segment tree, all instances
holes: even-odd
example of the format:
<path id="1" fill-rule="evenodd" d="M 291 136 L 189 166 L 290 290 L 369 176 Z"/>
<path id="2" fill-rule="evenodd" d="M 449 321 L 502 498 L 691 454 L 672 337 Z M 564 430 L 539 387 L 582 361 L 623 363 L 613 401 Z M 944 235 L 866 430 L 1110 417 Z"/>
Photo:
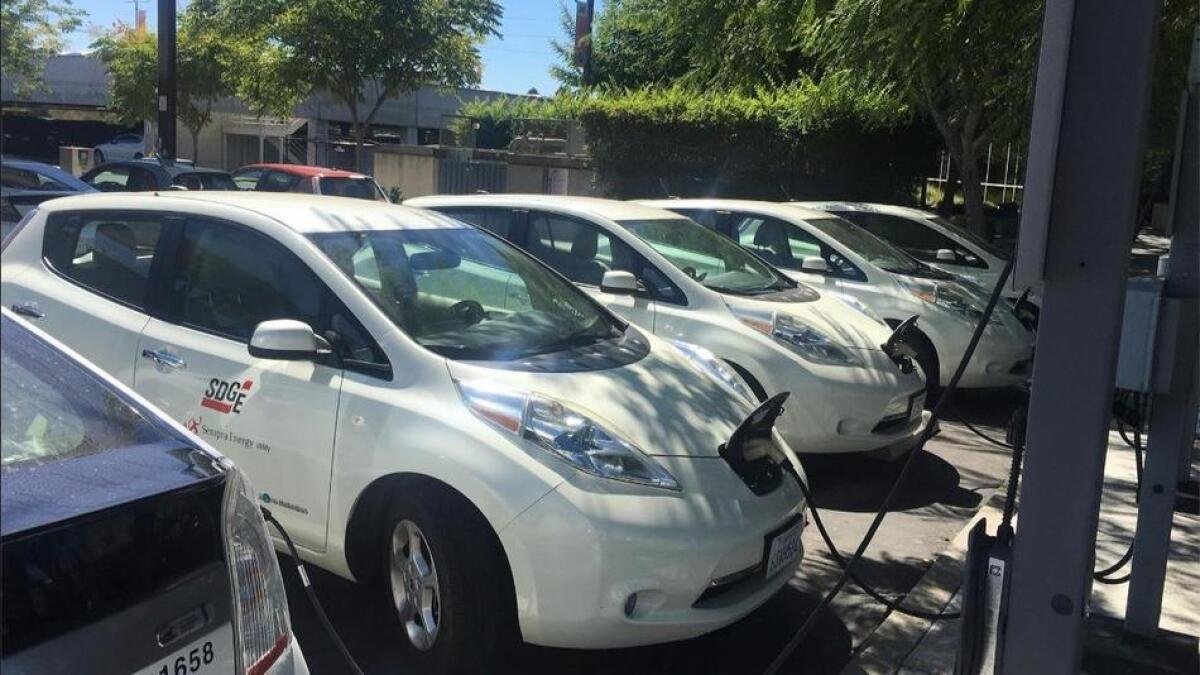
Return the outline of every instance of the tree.
<path id="1" fill-rule="evenodd" d="M 193 152 L 198 154 L 200 132 L 211 122 L 212 104 L 219 98 L 230 95 L 233 91 L 222 65 L 232 48 L 229 42 L 203 14 L 199 3 L 193 3 L 180 18 L 180 27 L 177 37 L 177 115 L 191 136 Z M 134 125 L 157 116 L 157 36 L 119 24 L 91 44 L 97 55 L 106 65 L 109 75 L 110 105 L 122 122 Z"/>
<path id="2" fill-rule="evenodd" d="M 388 99 L 430 83 L 451 87 L 478 84 L 482 66 L 477 46 L 497 29 L 501 10 L 496 0 L 219 0 L 215 4 L 225 31 L 242 45 L 227 64 L 234 73 L 235 91 L 257 111 L 287 112 L 304 97 L 324 90 L 348 108 L 352 123 L 358 167 L 363 168 L 363 145 L 376 114 Z M 283 88 L 263 85 L 279 83 Z"/>
<path id="3" fill-rule="evenodd" d="M 84 12 L 72 6 L 70 0 L 59 2 L 52 0 L 0 0 L 0 64 L 5 75 L 12 79 L 16 91 L 21 95 L 42 84 L 42 75 L 47 58 L 62 51 L 66 43 L 64 36 L 80 26 Z"/>
<path id="4" fill-rule="evenodd" d="M 842 0 L 806 28 L 810 46 L 827 69 L 844 72 L 864 87 L 891 91 L 933 120 L 960 173 L 968 228 L 981 234 L 985 230 L 984 192 L 981 179 L 980 155 L 990 141 L 1017 140 L 1025 135 L 1029 117 L 1029 101 L 1042 6 L 1037 0 Z"/>

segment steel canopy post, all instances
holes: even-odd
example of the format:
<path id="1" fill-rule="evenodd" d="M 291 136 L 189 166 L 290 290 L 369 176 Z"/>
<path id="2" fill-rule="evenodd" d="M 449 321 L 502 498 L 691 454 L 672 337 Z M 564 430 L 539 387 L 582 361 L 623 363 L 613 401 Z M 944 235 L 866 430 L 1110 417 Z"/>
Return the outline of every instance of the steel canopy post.
<path id="1" fill-rule="evenodd" d="M 156 150 L 160 155 L 173 159 L 177 157 L 176 100 L 176 0 L 158 0 L 157 15 L 158 36 L 157 95 L 157 118 L 158 140 Z"/>
<path id="2" fill-rule="evenodd" d="M 1047 180 L 1051 185 L 1026 185 L 1049 202 L 1030 206 L 1031 191 L 1027 191 L 1020 236 L 1036 242 L 1044 234 L 1044 256 L 1036 261 L 1044 286 L 1027 429 L 1027 451 L 1021 489 L 1001 671 L 1008 675 L 1077 673 L 1081 665 L 1085 616 L 1092 580 L 1095 541 L 1130 247 L 1135 217 L 1150 79 L 1161 1 L 1087 0 L 1047 0 L 1029 160 L 1030 181 Z M 1022 247 L 1018 253 L 1027 257 L 1039 247 Z M 1037 152 L 1054 161 L 1038 165 Z M 1032 211 L 1044 217 L 1026 219 Z"/>

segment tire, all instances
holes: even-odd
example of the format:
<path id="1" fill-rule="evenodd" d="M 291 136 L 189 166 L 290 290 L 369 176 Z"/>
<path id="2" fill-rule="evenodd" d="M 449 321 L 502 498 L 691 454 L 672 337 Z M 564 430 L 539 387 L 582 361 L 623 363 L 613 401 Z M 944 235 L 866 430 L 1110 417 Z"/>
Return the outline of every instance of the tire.
<path id="1" fill-rule="evenodd" d="M 99 150 L 95 150 L 93 157 L 93 165 L 97 166 L 105 162 L 105 158 L 103 152 Z"/>
<path id="2" fill-rule="evenodd" d="M 420 672 L 438 674 L 485 672 L 504 636 L 511 635 L 516 625 L 505 601 L 512 578 L 498 556 L 504 556 L 489 525 L 463 497 L 447 490 L 417 485 L 410 493 L 399 496 L 388 510 L 382 535 L 385 586 L 401 641 Z M 422 611 L 411 611 L 418 604 Z"/>

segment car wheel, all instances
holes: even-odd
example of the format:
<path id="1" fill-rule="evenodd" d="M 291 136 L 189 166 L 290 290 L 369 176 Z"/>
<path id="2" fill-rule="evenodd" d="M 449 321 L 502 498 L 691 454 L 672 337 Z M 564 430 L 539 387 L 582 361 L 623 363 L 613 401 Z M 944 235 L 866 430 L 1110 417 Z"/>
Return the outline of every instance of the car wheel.
<path id="1" fill-rule="evenodd" d="M 403 642 L 422 672 L 437 673 L 481 672 L 500 644 L 500 635 L 507 635 L 504 587 L 499 583 L 510 578 L 505 567 L 496 558 L 503 552 L 488 550 L 499 547 L 489 526 L 461 496 L 422 486 L 394 501 L 385 522 L 384 549 L 387 588 Z"/>
<path id="2" fill-rule="evenodd" d="M 105 159 L 103 152 L 99 150 L 95 150 L 93 157 L 94 165 L 98 165 L 104 163 Z"/>

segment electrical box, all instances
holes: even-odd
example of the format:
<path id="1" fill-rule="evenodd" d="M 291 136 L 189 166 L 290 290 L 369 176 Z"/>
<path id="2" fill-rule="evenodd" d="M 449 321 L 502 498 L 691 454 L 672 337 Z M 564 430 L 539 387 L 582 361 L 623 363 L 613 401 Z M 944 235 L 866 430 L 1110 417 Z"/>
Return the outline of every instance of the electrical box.
<path id="1" fill-rule="evenodd" d="M 1164 280 L 1156 277 L 1130 278 L 1127 287 L 1116 373 L 1116 387 L 1139 392 L 1154 392 L 1154 358 L 1161 309 Z"/>
<path id="2" fill-rule="evenodd" d="M 83 147 L 59 146 L 59 166 L 62 170 L 77 176 L 94 166 L 94 149 Z"/>

